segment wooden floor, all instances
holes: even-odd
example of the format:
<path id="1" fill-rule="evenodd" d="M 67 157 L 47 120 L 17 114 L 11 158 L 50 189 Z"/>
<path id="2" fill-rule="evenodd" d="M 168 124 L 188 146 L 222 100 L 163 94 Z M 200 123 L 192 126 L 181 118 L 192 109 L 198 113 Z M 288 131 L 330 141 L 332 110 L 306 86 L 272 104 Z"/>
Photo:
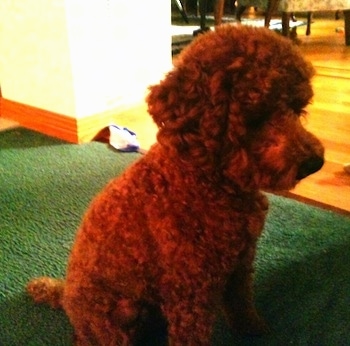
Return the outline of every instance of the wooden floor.
<path id="1" fill-rule="evenodd" d="M 338 21 L 322 17 L 318 18 L 315 13 L 310 36 L 305 36 L 304 27 L 298 27 L 298 37 L 301 42 L 300 48 L 307 59 L 311 60 L 317 70 L 317 74 L 313 81 L 315 95 L 313 103 L 308 107 L 309 114 L 306 127 L 320 138 L 326 148 L 326 164 L 322 170 L 304 180 L 292 191 L 287 193 L 288 196 L 350 215 L 350 174 L 344 173 L 343 166 L 346 162 L 350 162 L 350 46 L 346 47 L 344 43 L 344 34 L 340 32 L 344 24 L 342 19 Z M 118 124 L 127 127 L 136 132 L 142 148 L 147 149 L 155 142 L 157 129 L 147 112 L 147 106 L 143 103 L 138 105 L 120 117 Z M 4 124 L 4 120 L 0 118 L 0 127 Z"/>
<path id="2" fill-rule="evenodd" d="M 315 95 L 313 103 L 308 107 L 309 115 L 306 127 L 321 139 L 326 149 L 326 164 L 322 170 L 301 182 L 291 193 L 296 197 L 319 203 L 350 213 L 350 174 L 345 173 L 343 165 L 350 161 L 350 46 L 344 46 L 344 33 L 336 33 L 342 29 L 343 21 L 337 21 L 333 19 L 327 20 L 320 18 L 315 13 L 311 35 L 306 37 L 301 26 L 298 30 L 299 38 L 302 42 L 300 48 L 305 55 L 315 66 L 317 74 L 313 81 Z"/>

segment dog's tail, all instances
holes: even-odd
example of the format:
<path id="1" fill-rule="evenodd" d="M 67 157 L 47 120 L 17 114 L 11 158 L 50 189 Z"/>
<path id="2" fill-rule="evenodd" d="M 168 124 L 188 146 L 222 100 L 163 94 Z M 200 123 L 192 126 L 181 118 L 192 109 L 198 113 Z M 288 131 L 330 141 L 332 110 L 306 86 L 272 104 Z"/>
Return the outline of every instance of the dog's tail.
<path id="1" fill-rule="evenodd" d="M 31 280 L 26 287 L 27 292 L 33 299 L 37 303 L 44 303 L 48 304 L 52 308 L 62 308 L 62 298 L 64 289 L 65 281 L 61 279 L 55 279 L 47 277 L 40 277 Z"/>

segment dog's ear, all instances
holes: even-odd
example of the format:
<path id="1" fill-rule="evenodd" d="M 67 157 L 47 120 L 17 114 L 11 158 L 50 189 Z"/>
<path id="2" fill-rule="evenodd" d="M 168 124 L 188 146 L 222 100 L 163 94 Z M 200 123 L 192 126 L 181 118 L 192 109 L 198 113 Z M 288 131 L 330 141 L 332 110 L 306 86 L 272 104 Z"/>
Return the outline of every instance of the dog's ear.
<path id="1" fill-rule="evenodd" d="M 158 142 L 166 147 L 168 151 L 174 150 L 178 153 L 190 157 L 193 162 L 202 166 L 207 165 L 214 166 L 218 162 L 223 143 L 227 142 L 228 126 L 238 126 L 238 120 L 232 115 L 230 119 L 229 113 L 237 111 L 234 107 L 230 110 L 230 87 L 224 68 L 209 72 L 196 61 L 185 66 L 181 65 L 177 67 L 167 75 L 165 79 L 157 85 L 150 87 L 150 92 L 147 98 L 148 110 L 159 129 L 157 136 Z"/>

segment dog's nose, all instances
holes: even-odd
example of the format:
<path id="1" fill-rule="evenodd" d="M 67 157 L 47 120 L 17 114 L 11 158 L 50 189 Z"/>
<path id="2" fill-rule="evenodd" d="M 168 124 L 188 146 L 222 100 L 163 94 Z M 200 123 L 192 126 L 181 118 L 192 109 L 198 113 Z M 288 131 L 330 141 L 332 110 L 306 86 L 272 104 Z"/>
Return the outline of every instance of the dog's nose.
<path id="1" fill-rule="evenodd" d="M 324 162 L 324 158 L 320 156 L 314 156 L 302 162 L 298 170 L 297 176 L 297 180 L 300 180 L 318 171 L 323 166 Z"/>

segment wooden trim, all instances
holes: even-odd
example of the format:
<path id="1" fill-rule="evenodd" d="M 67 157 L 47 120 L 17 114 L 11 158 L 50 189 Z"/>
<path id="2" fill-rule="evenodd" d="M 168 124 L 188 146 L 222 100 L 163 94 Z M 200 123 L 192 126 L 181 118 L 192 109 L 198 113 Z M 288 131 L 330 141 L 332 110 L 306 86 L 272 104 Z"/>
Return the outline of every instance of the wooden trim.
<path id="1" fill-rule="evenodd" d="M 0 97 L 0 116 L 10 120 L 14 120 L 22 126 L 42 133 L 54 137 L 76 144 L 92 141 L 97 137 L 104 128 L 117 121 L 117 117 L 128 109 L 127 107 L 119 107 L 115 109 L 85 117 L 79 118 L 75 118 L 45 110 Z"/>
<path id="2" fill-rule="evenodd" d="M 350 9 L 348 9 L 343 11 L 344 15 L 344 20 L 345 38 L 345 43 L 348 47 L 350 44 Z"/>
<path id="3" fill-rule="evenodd" d="M 78 143 L 77 128 L 77 122 L 75 118 L 63 115 L 24 104 L 14 101 L 9 100 L 4 98 L 0 98 L 0 116 L 17 122 L 22 126 L 42 133 L 54 137 L 73 143 Z"/>

